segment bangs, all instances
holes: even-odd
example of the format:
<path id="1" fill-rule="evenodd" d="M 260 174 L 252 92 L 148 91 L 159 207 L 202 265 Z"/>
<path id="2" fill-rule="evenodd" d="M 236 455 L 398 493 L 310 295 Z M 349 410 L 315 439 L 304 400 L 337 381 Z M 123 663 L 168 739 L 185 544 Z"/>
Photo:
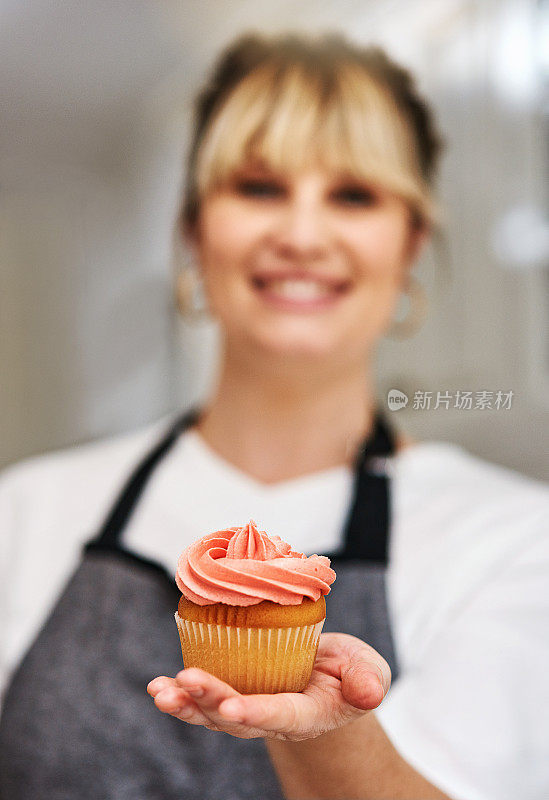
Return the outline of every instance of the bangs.
<path id="1" fill-rule="evenodd" d="M 434 205 L 418 164 L 412 132 L 388 92 L 361 68 L 346 61 L 328 69 L 324 65 L 299 63 L 287 64 L 268 64 L 252 72 L 237 85 L 216 114 L 197 154 L 196 186 L 199 198 L 226 181 L 246 162 L 257 160 L 276 171 L 293 172 L 320 165 L 333 172 L 350 175 L 387 189 L 405 200 L 423 220 L 433 221 L 435 214 Z"/>

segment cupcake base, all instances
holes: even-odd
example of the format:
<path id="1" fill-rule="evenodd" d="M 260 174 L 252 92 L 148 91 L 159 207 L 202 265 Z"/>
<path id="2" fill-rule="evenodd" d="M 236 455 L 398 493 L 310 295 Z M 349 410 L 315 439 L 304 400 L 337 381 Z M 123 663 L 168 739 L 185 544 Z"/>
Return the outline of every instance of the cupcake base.
<path id="1" fill-rule="evenodd" d="M 317 608 L 315 621 L 306 620 L 307 624 L 278 627 L 259 627 L 255 625 L 234 625 L 189 619 L 193 614 L 180 615 L 179 610 L 175 615 L 181 643 L 184 667 L 199 667 L 221 679 L 243 694 L 290 692 L 301 692 L 309 682 L 318 647 L 320 635 L 324 622 L 324 613 L 319 621 Z"/>

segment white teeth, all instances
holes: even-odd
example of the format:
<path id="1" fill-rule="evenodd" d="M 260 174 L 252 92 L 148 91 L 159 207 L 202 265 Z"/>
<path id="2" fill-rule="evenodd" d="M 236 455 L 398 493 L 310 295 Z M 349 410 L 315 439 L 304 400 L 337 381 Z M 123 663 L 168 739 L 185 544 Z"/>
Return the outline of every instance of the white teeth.
<path id="1" fill-rule="evenodd" d="M 291 300 L 302 301 L 315 300 L 327 296 L 331 290 L 326 284 L 322 284 L 316 281 L 303 279 L 294 280 L 281 280 L 267 281 L 265 285 L 267 289 L 283 298 Z"/>

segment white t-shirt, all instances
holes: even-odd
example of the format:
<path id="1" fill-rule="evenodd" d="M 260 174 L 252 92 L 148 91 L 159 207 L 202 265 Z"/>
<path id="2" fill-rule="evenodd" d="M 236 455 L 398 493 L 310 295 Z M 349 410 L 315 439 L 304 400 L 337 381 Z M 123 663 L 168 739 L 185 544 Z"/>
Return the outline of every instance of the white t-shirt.
<path id="1" fill-rule="evenodd" d="M 388 600 L 401 675 L 376 713 L 392 743 L 409 763 L 455 800 L 547 800 L 549 786 L 549 487 L 476 458 L 453 444 L 426 441 L 399 452 L 389 463 L 393 520 L 388 571 Z M 96 532 L 130 470 L 164 430 L 164 422 L 124 437 L 30 460 L 7 470 L 0 481 L 0 612 L 2 621 L 0 679 L 4 685 L 45 619 L 78 562 L 83 544 Z M 123 538 L 127 546 L 175 571 L 177 556 L 191 541 L 211 531 L 255 519 L 260 527 L 289 541 L 294 548 L 309 553 L 332 552 L 338 545 L 352 490 L 352 472 L 342 466 L 266 487 L 215 455 L 195 431 L 185 433 L 158 466 L 137 507 Z"/>

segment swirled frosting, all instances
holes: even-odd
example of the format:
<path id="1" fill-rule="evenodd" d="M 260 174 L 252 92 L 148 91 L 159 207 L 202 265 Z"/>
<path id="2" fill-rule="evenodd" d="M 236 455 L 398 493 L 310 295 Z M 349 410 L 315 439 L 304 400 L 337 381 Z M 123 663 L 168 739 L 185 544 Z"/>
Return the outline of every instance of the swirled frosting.
<path id="1" fill-rule="evenodd" d="M 188 547 L 179 557 L 175 579 L 177 586 L 186 598 L 201 606 L 221 602 L 229 605 L 248 606 L 267 600 L 284 605 L 299 605 L 305 597 L 317 601 L 321 595 L 327 595 L 336 576 L 327 557 L 314 555 L 308 557 L 291 549 L 290 545 L 277 536 L 269 536 L 251 521 L 243 527 L 233 527 L 206 535 Z"/>

